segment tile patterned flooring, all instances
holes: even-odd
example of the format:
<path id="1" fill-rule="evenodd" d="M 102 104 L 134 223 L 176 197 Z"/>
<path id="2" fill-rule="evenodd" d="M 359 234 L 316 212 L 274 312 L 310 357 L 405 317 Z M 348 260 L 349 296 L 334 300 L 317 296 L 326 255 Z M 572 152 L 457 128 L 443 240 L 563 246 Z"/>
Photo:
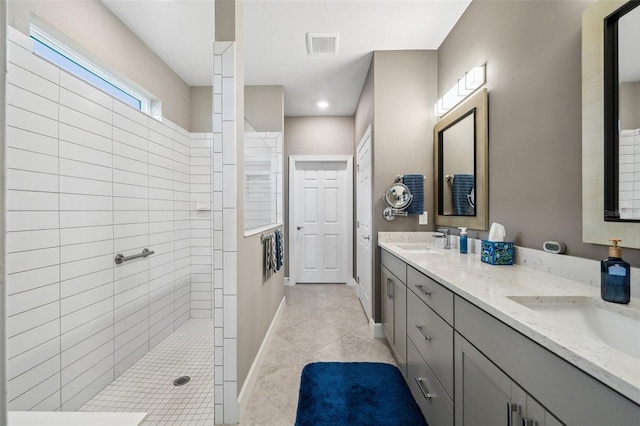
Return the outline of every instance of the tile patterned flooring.
<path id="1" fill-rule="evenodd" d="M 145 412 L 149 413 L 142 425 L 214 425 L 214 382 L 213 378 L 214 364 L 213 319 L 190 319 L 84 405 L 79 411 L 124 412 Z M 192 380 L 184 386 L 173 386 L 173 380 L 184 375 L 189 376 Z"/>
<path id="2" fill-rule="evenodd" d="M 286 305 L 275 335 L 269 348 L 247 407 L 240 422 L 240 426 L 278 426 L 293 425 L 295 421 L 299 385 L 302 368 L 308 363 L 319 361 L 364 361 L 396 363 L 392 353 L 385 340 L 373 338 L 365 315 L 353 287 L 337 284 L 300 284 L 293 287 L 286 287 Z"/>
<path id="3" fill-rule="evenodd" d="M 385 339 L 373 339 L 368 322 L 353 288 L 342 284 L 301 284 L 285 288 L 286 304 L 246 409 L 240 422 L 240 426 L 279 426 L 294 425 L 301 372 L 306 363 L 321 361 L 366 361 L 396 363 Z M 213 366 L 213 320 L 191 319 L 83 406 L 80 411 L 112 411 L 149 412 L 144 425 L 214 425 Z M 191 382 L 181 387 L 172 386 L 173 379 L 183 375 L 191 376 Z"/>

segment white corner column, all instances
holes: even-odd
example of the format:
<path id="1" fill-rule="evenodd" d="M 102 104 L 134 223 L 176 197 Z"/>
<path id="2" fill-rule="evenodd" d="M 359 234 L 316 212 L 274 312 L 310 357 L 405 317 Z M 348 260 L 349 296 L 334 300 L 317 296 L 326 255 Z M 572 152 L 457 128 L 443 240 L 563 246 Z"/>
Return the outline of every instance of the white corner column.
<path id="1" fill-rule="evenodd" d="M 213 76 L 213 126 L 213 227 L 214 323 L 214 342 L 215 424 L 237 424 L 241 418 L 238 400 L 238 284 L 238 219 L 238 149 L 242 147 L 241 142 L 243 135 L 243 90 L 244 84 L 242 58 L 242 2 L 238 0 L 215 0 L 215 26 Z"/>
<path id="2" fill-rule="evenodd" d="M 237 377 L 237 220 L 236 129 L 236 95 L 235 84 L 236 46 L 235 42 L 214 42 L 213 140 L 213 170 L 214 182 L 222 182 L 214 186 L 213 199 L 214 235 L 214 284 L 215 354 L 214 358 L 215 370 L 215 424 L 233 424 L 239 421 Z"/>
<path id="3" fill-rule="evenodd" d="M 7 388 L 6 365 L 6 312 L 5 308 L 6 302 L 5 251 L 5 213 L 6 209 L 5 204 L 5 174 L 6 170 L 5 159 L 5 134 L 6 124 L 5 117 L 6 97 L 5 93 L 6 83 L 7 60 L 6 56 L 7 36 L 6 6 L 7 2 L 3 1 L 0 4 L 0 117 L 0 425 L 7 425 Z"/>

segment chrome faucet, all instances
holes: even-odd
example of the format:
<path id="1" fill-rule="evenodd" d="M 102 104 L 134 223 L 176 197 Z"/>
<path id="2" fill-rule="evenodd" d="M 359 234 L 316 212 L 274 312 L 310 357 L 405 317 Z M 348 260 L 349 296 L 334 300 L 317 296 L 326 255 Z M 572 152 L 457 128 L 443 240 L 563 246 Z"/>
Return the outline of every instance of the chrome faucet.
<path id="1" fill-rule="evenodd" d="M 444 240 L 444 249 L 449 249 L 451 248 L 450 243 L 450 229 L 446 228 L 441 228 L 436 230 L 442 234 L 434 234 L 433 237 L 436 238 L 443 238 Z"/>

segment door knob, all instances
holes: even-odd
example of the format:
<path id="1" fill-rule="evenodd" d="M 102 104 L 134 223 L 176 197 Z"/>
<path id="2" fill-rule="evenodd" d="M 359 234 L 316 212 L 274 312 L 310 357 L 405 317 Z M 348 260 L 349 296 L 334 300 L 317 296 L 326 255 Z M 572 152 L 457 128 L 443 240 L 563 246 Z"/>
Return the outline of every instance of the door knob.
<path id="1" fill-rule="evenodd" d="M 297 230 L 300 230 L 304 228 L 303 226 L 297 226 Z"/>
<path id="2" fill-rule="evenodd" d="M 366 240 L 370 240 L 370 236 L 364 236 L 363 238 Z"/>

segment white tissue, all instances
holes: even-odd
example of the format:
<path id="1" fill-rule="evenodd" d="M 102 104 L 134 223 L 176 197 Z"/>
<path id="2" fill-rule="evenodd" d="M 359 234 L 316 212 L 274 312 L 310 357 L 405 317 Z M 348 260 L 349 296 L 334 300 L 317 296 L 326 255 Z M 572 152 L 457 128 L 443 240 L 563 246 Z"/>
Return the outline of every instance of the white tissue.
<path id="1" fill-rule="evenodd" d="M 506 233 L 504 226 L 498 223 L 492 223 L 489 233 L 488 239 L 489 241 L 500 242 L 505 241 Z"/>

